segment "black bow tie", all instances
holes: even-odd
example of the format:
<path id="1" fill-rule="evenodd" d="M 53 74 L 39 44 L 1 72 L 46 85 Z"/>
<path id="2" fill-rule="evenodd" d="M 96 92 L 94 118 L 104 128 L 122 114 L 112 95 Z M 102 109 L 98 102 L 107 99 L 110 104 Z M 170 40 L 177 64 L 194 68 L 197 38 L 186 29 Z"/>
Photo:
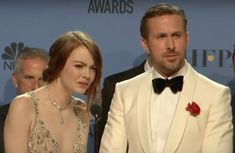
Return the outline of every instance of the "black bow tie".
<path id="1" fill-rule="evenodd" d="M 178 76 L 176 77 L 171 79 L 167 79 L 157 78 L 152 80 L 154 91 L 155 93 L 160 94 L 165 88 L 166 87 L 170 87 L 170 88 L 173 93 L 177 93 L 177 92 L 182 90 L 183 84 L 183 76 Z"/>

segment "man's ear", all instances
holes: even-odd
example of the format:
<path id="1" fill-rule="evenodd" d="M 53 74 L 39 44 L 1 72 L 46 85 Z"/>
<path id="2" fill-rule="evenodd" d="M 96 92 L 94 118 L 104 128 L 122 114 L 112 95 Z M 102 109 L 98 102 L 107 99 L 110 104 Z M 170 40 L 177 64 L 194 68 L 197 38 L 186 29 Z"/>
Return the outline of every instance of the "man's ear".
<path id="1" fill-rule="evenodd" d="M 187 37 L 187 41 L 186 39 L 187 43 L 187 47 L 188 46 L 190 39 L 190 37 L 189 32 L 186 33 Z"/>
<path id="2" fill-rule="evenodd" d="M 140 43 L 142 47 L 145 51 L 148 55 L 149 53 L 149 49 L 147 41 L 145 38 L 141 37 L 140 39 Z"/>
<path id="3" fill-rule="evenodd" d="M 16 74 L 14 72 L 11 77 L 13 85 L 14 85 L 16 89 L 18 85 L 17 86 L 18 82 L 17 84 Z"/>

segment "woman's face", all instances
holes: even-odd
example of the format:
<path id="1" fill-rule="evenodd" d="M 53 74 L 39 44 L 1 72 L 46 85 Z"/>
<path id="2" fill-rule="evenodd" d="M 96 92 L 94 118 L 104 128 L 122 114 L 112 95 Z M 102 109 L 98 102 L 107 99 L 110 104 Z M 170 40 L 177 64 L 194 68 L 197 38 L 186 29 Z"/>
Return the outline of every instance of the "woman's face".
<path id="1" fill-rule="evenodd" d="M 88 89 L 90 85 L 94 80 L 96 73 L 96 67 L 93 59 L 87 48 L 83 46 L 79 46 L 72 51 L 66 62 L 64 67 L 61 72 L 59 78 L 60 79 L 62 84 L 68 91 L 69 92 L 74 92 L 80 94 L 84 94 L 87 89 Z"/>

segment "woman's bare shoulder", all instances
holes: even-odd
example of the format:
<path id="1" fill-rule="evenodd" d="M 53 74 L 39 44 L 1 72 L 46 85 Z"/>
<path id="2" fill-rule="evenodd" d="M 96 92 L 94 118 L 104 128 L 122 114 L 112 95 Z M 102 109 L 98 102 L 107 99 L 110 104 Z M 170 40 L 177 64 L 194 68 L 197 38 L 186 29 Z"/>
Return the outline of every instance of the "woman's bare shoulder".
<path id="1" fill-rule="evenodd" d="M 12 101 L 10 105 L 9 112 L 7 113 L 14 115 L 20 114 L 22 115 L 26 115 L 26 116 L 30 114 L 27 114 L 32 112 L 32 103 L 33 105 L 31 97 L 29 93 L 26 93 L 15 97 Z"/>

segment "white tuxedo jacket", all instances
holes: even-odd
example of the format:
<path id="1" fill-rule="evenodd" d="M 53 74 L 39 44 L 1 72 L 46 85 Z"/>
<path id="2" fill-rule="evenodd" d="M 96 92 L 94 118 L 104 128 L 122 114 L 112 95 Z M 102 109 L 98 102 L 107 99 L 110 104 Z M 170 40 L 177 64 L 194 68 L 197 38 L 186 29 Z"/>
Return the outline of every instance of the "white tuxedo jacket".
<path id="1" fill-rule="evenodd" d="M 184 84 L 178 101 L 170 130 L 164 149 L 163 153 L 232 153 L 232 139 L 233 135 L 232 116 L 230 104 L 231 97 L 229 88 L 212 81 L 193 70 L 193 69 L 190 65 L 188 71 L 184 77 Z M 128 145 L 128 153 L 153 153 L 153 149 L 151 135 L 151 120 L 150 116 L 151 110 L 151 94 L 154 94 L 152 86 L 152 77 L 153 69 L 148 71 L 133 78 L 116 84 L 115 91 L 108 116 L 108 120 L 101 140 L 100 153 L 126 153 L 126 149 Z M 193 101 L 197 103 L 201 110 L 200 114 L 195 117 L 193 116 L 186 110 L 187 104 L 193 102 Z"/>

